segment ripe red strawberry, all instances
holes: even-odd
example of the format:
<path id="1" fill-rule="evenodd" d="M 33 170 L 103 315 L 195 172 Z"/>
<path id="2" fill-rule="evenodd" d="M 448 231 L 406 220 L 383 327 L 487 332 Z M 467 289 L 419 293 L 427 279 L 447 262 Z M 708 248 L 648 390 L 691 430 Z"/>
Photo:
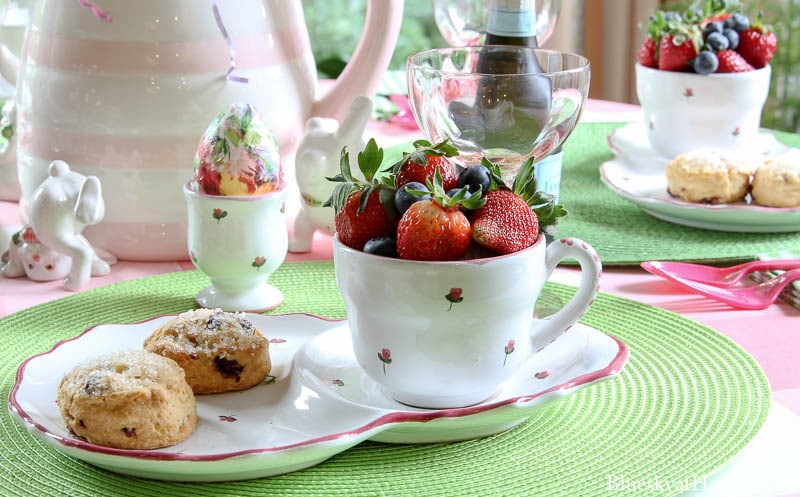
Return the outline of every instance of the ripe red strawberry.
<path id="1" fill-rule="evenodd" d="M 473 232 L 473 240 L 478 244 L 490 250 L 503 254 L 511 253 L 526 248 L 534 243 L 542 231 L 552 231 L 560 218 L 568 214 L 561 204 L 556 204 L 554 196 L 538 191 L 533 160 L 532 157 L 522 164 L 515 178 L 512 191 L 500 182 L 497 187 L 486 194 L 484 206 L 474 212 L 471 217 Z M 489 162 L 487 167 L 494 166 Z"/>
<path id="2" fill-rule="evenodd" d="M 530 246 L 537 240 L 539 233 L 538 218 L 531 208 L 524 199 L 512 191 L 504 188 L 487 192 L 485 205 L 472 214 L 472 239 L 481 246 L 500 254 L 508 254 L 522 250 Z"/>
<path id="3" fill-rule="evenodd" d="M 658 52 L 658 67 L 661 70 L 674 71 L 683 71 L 691 68 L 691 63 L 697 55 L 702 44 L 702 36 L 697 26 L 684 26 L 684 29 L 664 34 L 660 40 Z"/>
<path id="4" fill-rule="evenodd" d="M 393 166 L 395 177 L 395 187 L 399 188 L 412 181 L 425 184 L 428 180 L 432 181 L 437 168 L 441 170 L 444 190 L 448 191 L 457 187 L 457 174 L 454 165 L 446 158 L 457 155 L 458 151 L 446 141 L 433 145 L 425 139 L 414 142 L 415 150 L 410 153 L 404 153 L 402 159 Z"/>
<path id="5" fill-rule="evenodd" d="M 660 41 L 663 34 L 667 27 L 667 21 L 663 12 L 659 11 L 650 16 L 647 24 L 646 35 L 647 36 L 641 45 L 637 54 L 637 59 L 639 63 L 647 67 L 658 68 L 658 50 Z"/>
<path id="6" fill-rule="evenodd" d="M 333 207 L 335 211 L 335 228 L 341 242 L 354 249 L 363 250 L 364 244 L 372 238 L 394 235 L 398 221 L 394 207 L 394 194 L 393 181 L 389 173 L 391 166 L 383 166 L 383 152 L 372 138 L 367 144 L 366 148 L 358 154 L 358 164 L 365 180 L 361 180 L 351 175 L 349 155 L 345 149 L 341 157 L 340 165 L 341 173 L 329 180 L 339 182 L 324 205 Z"/>
<path id="7" fill-rule="evenodd" d="M 748 63 L 755 68 L 763 68 L 770 62 L 775 54 L 777 47 L 777 38 L 774 32 L 761 26 L 754 26 L 739 34 L 739 44 L 737 50 Z"/>
<path id="8" fill-rule="evenodd" d="M 397 224 L 397 218 L 390 219 L 380 200 L 380 193 L 375 190 L 359 190 L 350 194 L 343 209 L 335 215 L 335 228 L 341 242 L 350 247 L 362 251 L 365 243 L 371 239 L 383 236 L 394 236 Z M 366 204 L 361 210 L 361 201 L 364 194 L 369 194 Z"/>
<path id="9" fill-rule="evenodd" d="M 652 68 L 658 68 L 657 52 L 658 44 L 654 39 L 647 37 L 640 47 L 637 56 L 638 62 L 644 66 Z"/>
<path id="10" fill-rule="evenodd" d="M 477 195 L 469 196 L 465 188 L 450 198 L 443 189 L 442 176 L 437 168 L 433 181 L 428 180 L 427 185 L 432 194 L 432 200 L 423 200 L 413 203 L 400 219 L 397 229 L 397 252 L 400 259 L 427 261 L 448 261 L 461 259 L 470 247 L 472 231 L 468 218 L 460 209 L 460 204 L 473 209 L 483 205 L 484 200 Z"/>
<path id="11" fill-rule="evenodd" d="M 719 73 L 733 73 L 751 71 L 755 69 L 737 52 L 733 50 L 727 49 L 718 53 L 719 65 L 717 71 Z"/>

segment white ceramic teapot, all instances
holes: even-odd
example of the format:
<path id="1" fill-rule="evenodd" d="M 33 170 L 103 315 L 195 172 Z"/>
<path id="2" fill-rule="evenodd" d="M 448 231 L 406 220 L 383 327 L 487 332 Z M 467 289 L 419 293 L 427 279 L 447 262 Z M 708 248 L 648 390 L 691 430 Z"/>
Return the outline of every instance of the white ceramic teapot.
<path id="1" fill-rule="evenodd" d="M 17 80 L 17 162 L 23 221 L 34 190 L 46 178 L 48 165 L 56 158 L 68 162 L 75 170 L 102 180 L 107 211 L 103 223 L 87 227 L 84 233 L 93 245 L 126 260 L 173 260 L 187 257 L 187 211 L 180 187 L 192 176 L 193 159 L 201 134 L 216 113 L 233 102 L 248 102 L 262 112 L 277 138 L 285 169 L 292 168 L 292 157 L 309 116 L 324 116 L 342 120 L 355 96 L 373 94 L 393 52 L 402 19 L 403 0 L 369 0 L 362 38 L 343 73 L 326 95 L 318 95 L 316 71 L 300 0 L 232 0 L 204 2 L 193 0 L 34 0 L 17 74 L 4 74 L 7 80 Z M 2 60 L 0 70 L 14 67 L 14 61 Z M 291 169 L 284 177 L 293 178 Z"/>

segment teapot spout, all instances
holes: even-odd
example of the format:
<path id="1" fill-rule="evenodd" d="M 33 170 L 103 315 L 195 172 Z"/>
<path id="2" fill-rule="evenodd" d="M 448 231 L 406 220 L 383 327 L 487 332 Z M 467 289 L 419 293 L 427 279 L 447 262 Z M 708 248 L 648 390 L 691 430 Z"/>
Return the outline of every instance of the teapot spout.
<path id="1" fill-rule="evenodd" d="M 352 102 L 357 96 L 362 95 L 373 98 L 379 83 L 389 64 L 396 45 L 402 21 L 404 0 L 368 0 L 364 30 L 351 59 L 328 92 L 312 105 L 311 116 L 331 117 L 341 121 L 345 118 Z"/>

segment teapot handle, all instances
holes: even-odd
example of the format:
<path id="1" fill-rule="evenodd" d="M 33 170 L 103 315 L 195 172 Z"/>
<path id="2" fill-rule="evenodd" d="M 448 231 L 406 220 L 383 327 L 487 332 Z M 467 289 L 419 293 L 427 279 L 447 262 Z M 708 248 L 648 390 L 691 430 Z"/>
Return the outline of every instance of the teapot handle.
<path id="1" fill-rule="evenodd" d="M 368 0 L 364 30 L 351 59 L 328 92 L 312 106 L 311 116 L 332 117 L 342 122 L 353 100 L 360 95 L 372 97 L 388 65 L 397 42 L 402 20 L 404 0 Z"/>

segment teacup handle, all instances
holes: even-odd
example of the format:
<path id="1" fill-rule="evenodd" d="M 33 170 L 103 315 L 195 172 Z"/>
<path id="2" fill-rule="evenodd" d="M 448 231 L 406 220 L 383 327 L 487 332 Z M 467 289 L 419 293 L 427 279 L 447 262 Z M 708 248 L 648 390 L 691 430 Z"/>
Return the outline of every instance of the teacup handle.
<path id="1" fill-rule="evenodd" d="M 575 294 L 565 306 L 554 314 L 542 320 L 536 320 L 541 325 L 534 329 L 535 333 L 532 339 L 532 349 L 534 353 L 552 342 L 564 333 L 580 319 L 587 311 L 593 302 L 599 290 L 599 284 L 602 271 L 601 261 L 596 251 L 586 242 L 577 238 L 561 238 L 550 243 L 546 249 L 545 266 L 547 280 L 557 265 L 564 259 L 573 258 L 577 260 L 581 268 L 581 281 Z"/>

